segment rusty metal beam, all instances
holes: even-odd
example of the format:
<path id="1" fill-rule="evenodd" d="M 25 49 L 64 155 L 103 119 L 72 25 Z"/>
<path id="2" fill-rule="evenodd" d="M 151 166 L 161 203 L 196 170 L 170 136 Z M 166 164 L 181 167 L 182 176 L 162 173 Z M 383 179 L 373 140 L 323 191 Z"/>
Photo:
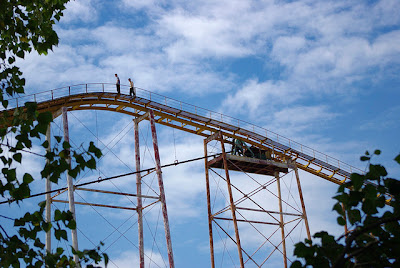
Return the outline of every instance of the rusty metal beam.
<path id="1" fill-rule="evenodd" d="M 118 195 L 128 196 L 137 197 L 153 199 L 159 199 L 159 197 L 144 195 L 133 194 L 125 193 L 110 191 L 94 189 L 83 188 L 77 187 L 76 186 L 75 190 L 79 190 L 86 191 L 95 192 L 111 194 Z"/>
<path id="2" fill-rule="evenodd" d="M 69 209 L 72 214 L 74 220 L 76 221 L 75 203 L 74 196 L 74 188 L 71 176 L 69 174 L 67 170 L 66 174 L 67 178 L 68 190 L 68 197 Z M 64 106 L 62 109 L 63 122 L 64 142 L 70 143 L 69 142 L 69 130 L 68 125 L 67 108 Z M 72 245 L 72 246 L 75 251 L 78 251 L 78 244 L 77 229 L 75 228 L 76 229 L 71 229 Z M 70 152 L 69 148 L 66 149 L 67 153 L 67 157 L 66 160 L 69 167 L 71 166 L 71 159 Z M 74 260 L 78 265 L 79 267 L 79 258 L 77 254 L 74 254 Z"/>
<path id="3" fill-rule="evenodd" d="M 135 208 L 126 207 L 118 206 L 109 205 L 99 204 L 83 202 L 75 202 L 75 204 L 81 205 L 85 205 L 101 207 L 112 208 L 120 209 L 131 210 L 138 210 Z M 61 203 L 69 203 L 68 201 L 62 200 L 58 200 L 54 199 L 51 201 Z"/>
<path id="4" fill-rule="evenodd" d="M 244 265 L 242 251 L 238 226 L 237 224 L 236 211 L 235 205 L 233 200 L 233 196 L 230 179 L 229 174 L 228 166 L 226 156 L 223 139 L 221 132 L 220 131 L 217 137 L 221 144 L 221 147 L 223 160 L 225 172 L 227 186 L 229 195 L 229 199 L 232 216 L 233 223 L 235 232 L 236 242 L 238 251 L 240 266 L 242 268 L 244 268 Z"/>
<path id="5" fill-rule="evenodd" d="M 140 160 L 139 131 L 139 127 L 138 125 L 140 121 L 140 118 L 138 118 L 134 120 L 134 130 L 135 150 L 135 154 L 136 176 L 136 180 L 137 196 L 138 194 L 137 200 L 138 226 L 139 254 L 140 264 L 140 268 L 144 268 L 145 267 L 144 256 L 144 249 L 143 226 L 143 212 L 141 194 L 141 183 L 142 179 L 140 171 Z M 148 116 L 148 113 L 144 114 Z"/>
<path id="6" fill-rule="evenodd" d="M 274 225 L 279 226 L 279 223 L 267 222 L 258 221 L 250 220 L 236 219 L 237 222 L 239 222 L 254 223 L 259 224 Z M 234 221 L 230 218 L 216 217 L 215 217 L 213 219 L 221 220 Z"/>
<path id="7" fill-rule="evenodd" d="M 205 159 L 204 157 L 205 163 L 205 169 L 206 183 L 207 203 L 208 218 L 209 236 L 210 250 L 211 264 L 211 268 L 215 268 L 214 251 L 213 232 L 212 228 L 212 224 L 213 218 L 211 208 L 210 185 L 209 180 L 209 174 L 208 169 L 209 171 L 207 155 L 208 157 L 207 148 L 207 144 L 208 144 L 206 140 L 204 140 L 204 151 Z"/>
<path id="8" fill-rule="evenodd" d="M 283 257 L 284 263 L 284 267 L 287 268 L 287 264 L 286 247 L 285 235 L 284 224 L 283 216 L 282 211 L 282 201 L 281 194 L 280 181 L 279 172 L 276 172 L 275 175 L 275 179 L 276 177 L 278 191 L 279 205 L 280 219 L 280 223 L 282 238 Z"/>
<path id="9" fill-rule="evenodd" d="M 159 151 L 154 117 L 154 113 L 151 109 L 149 112 L 149 116 L 152 135 L 154 154 L 156 167 L 156 171 L 159 185 L 160 193 L 160 198 L 163 216 L 164 222 L 165 233 L 167 245 L 168 257 L 170 268 L 175 268 L 174 262 L 171 237 L 170 232 L 168 216 L 166 202 L 164 187 L 161 169 Z"/>

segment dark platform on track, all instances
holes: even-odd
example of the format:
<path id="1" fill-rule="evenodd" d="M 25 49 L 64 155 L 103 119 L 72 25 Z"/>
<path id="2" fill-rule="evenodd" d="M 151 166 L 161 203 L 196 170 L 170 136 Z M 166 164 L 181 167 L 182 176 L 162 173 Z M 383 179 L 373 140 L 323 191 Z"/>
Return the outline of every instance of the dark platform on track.
<path id="1" fill-rule="evenodd" d="M 244 172 L 249 173 L 267 175 L 274 176 L 275 172 L 288 173 L 288 164 L 271 160 L 264 160 L 242 156 L 233 155 L 229 154 L 226 154 L 227 160 L 228 169 L 231 170 Z M 207 162 L 210 168 L 217 168 L 222 169 L 224 168 L 222 155 L 221 155 Z"/>

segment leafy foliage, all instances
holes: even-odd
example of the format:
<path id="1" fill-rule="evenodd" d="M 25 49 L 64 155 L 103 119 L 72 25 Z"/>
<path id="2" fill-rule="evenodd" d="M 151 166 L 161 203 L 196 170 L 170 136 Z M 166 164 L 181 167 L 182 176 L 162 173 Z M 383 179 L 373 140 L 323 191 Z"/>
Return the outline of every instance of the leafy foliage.
<path id="1" fill-rule="evenodd" d="M 373 155 L 379 155 L 382 151 L 376 150 L 372 155 L 367 151 L 360 161 L 369 161 L 369 171 L 365 174 L 351 173 L 350 181 L 340 186 L 337 195 L 333 198 L 338 201 L 333 208 L 339 215 L 337 219 L 339 225 L 345 225 L 348 221 L 351 231 L 337 238 L 325 232 L 316 233 L 313 237 L 319 239 L 321 243 L 317 244 L 307 239 L 295 245 L 294 255 L 301 259 L 292 263 L 291 268 L 312 266 L 313 267 L 400 267 L 400 202 L 400 180 L 389 178 L 385 167 L 370 162 Z M 400 165 L 400 154 L 394 159 Z"/>
<path id="2" fill-rule="evenodd" d="M 16 63 L 24 58 L 26 54 L 35 51 L 40 54 L 46 55 L 52 48 L 58 44 L 59 39 L 53 28 L 56 22 L 60 20 L 68 0 L 0 0 L 0 101 L 3 107 L 0 117 L 0 137 L 1 141 L 0 158 L 2 164 L 0 183 L 0 194 L 3 198 L 7 198 L 12 202 L 20 202 L 31 195 L 30 184 L 35 180 L 31 174 L 25 173 L 21 176 L 17 169 L 21 169 L 24 162 L 22 151 L 31 149 L 34 142 L 41 142 L 52 119 L 52 113 L 38 113 L 36 102 L 27 102 L 24 106 L 9 110 L 4 110 L 9 106 L 6 98 L 24 93 L 25 79 Z M 22 217 L 14 220 L 16 234 L 10 235 L 0 224 L 0 267 L 18 267 L 22 265 L 28 267 L 43 267 L 46 263 L 46 267 L 73 267 L 77 266 L 72 257 L 67 255 L 62 248 L 58 248 L 53 252 L 46 252 L 45 247 L 40 238 L 46 232 L 53 229 L 56 240 L 68 240 L 66 229 L 76 229 L 76 223 L 71 212 L 56 210 L 52 222 L 46 222 L 43 215 L 46 203 L 41 203 L 38 210 L 34 212 L 28 212 Z M 49 142 L 43 142 L 42 147 L 49 150 L 44 157 L 48 160 L 41 173 L 42 178 L 49 177 L 52 182 L 57 183 L 62 173 L 67 172 L 74 178 L 85 169 L 96 169 L 96 160 L 102 156 L 101 151 L 91 142 L 87 149 L 83 148 L 72 150 L 71 146 L 66 142 L 61 143 L 61 137 L 56 137 L 57 143 L 53 148 L 49 148 Z M 107 265 L 108 259 L 107 254 L 99 254 L 101 244 L 95 249 L 72 252 L 79 256 L 81 263 L 90 262 L 99 263 L 103 257 Z M 73 158 L 74 167 L 71 167 L 69 157 Z M 15 141 L 9 137 L 13 134 Z"/>

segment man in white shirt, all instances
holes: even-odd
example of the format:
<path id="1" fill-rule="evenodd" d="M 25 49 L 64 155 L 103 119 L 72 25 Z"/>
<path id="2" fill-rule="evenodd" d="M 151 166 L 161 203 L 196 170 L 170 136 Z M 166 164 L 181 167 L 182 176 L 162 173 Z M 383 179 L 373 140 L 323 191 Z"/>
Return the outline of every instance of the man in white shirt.
<path id="1" fill-rule="evenodd" d="M 128 78 L 128 80 L 130 84 L 130 96 L 135 97 L 136 97 L 136 89 L 135 91 L 133 80 L 132 82 L 131 78 Z"/>

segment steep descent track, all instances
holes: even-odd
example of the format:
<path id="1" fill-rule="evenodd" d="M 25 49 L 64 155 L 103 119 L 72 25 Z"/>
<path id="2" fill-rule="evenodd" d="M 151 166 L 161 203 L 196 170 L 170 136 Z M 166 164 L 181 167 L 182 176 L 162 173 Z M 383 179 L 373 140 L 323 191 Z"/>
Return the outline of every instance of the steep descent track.
<path id="1" fill-rule="evenodd" d="M 25 102 L 34 101 L 38 103 L 39 111 L 52 111 L 54 118 L 59 115 L 62 107 L 66 106 L 69 111 L 80 110 L 103 110 L 117 112 L 138 117 L 145 114 L 150 109 L 154 110 L 155 119 L 157 123 L 202 136 L 207 137 L 218 131 L 222 132 L 225 137 L 237 138 L 259 148 L 272 150 L 272 156 L 279 161 L 291 159 L 296 163 L 297 167 L 308 172 L 337 184 L 341 184 L 348 180 L 352 172 L 364 173 L 362 171 L 327 155 L 265 129 L 241 120 L 175 100 L 140 88 L 136 88 L 136 98 L 132 98 L 128 95 L 115 93 L 115 84 L 93 83 L 69 86 L 9 100 L 9 112 L 14 108 L 23 106 Z M 121 86 L 122 92 L 129 92 L 128 86 Z"/>

